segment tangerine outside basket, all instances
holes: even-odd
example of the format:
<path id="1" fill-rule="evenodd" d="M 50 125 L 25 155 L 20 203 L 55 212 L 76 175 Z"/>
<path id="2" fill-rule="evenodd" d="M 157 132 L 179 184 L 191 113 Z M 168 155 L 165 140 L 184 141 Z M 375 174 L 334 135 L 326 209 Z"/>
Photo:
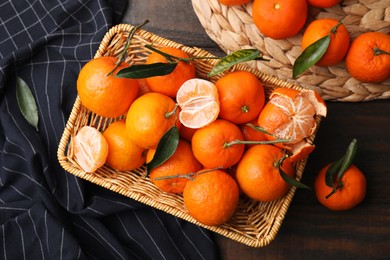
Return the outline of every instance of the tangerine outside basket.
<path id="1" fill-rule="evenodd" d="M 102 132 L 111 122 L 125 117 L 113 118 L 104 118 L 93 113 L 85 108 L 77 97 L 60 141 L 57 156 L 62 167 L 68 172 L 76 176 L 150 206 L 215 232 L 231 239 L 252 247 L 261 247 L 270 243 L 275 237 L 281 225 L 294 194 L 296 188 L 292 187 L 284 197 L 276 201 L 266 203 L 254 201 L 248 198 L 240 198 L 238 209 L 231 219 L 227 223 L 217 226 L 206 226 L 198 222 L 188 214 L 184 206 L 182 196 L 180 195 L 166 193 L 158 189 L 145 175 L 147 167 L 143 166 L 133 171 L 120 171 L 104 166 L 92 173 L 86 173 L 79 167 L 75 159 L 72 142 L 73 138 L 80 128 L 86 125 L 94 126 Z M 131 42 L 126 61 L 131 64 L 143 63 L 151 51 L 143 46 L 151 44 L 156 47 L 167 46 L 179 48 L 186 52 L 191 56 L 200 56 L 213 57 L 210 53 L 195 47 L 189 47 L 158 36 L 144 30 L 138 30 Z M 119 56 L 123 50 L 128 36 L 133 26 L 128 24 L 121 24 L 111 28 L 106 34 L 101 43 L 95 57 L 106 56 Z M 264 85 L 267 97 L 275 87 L 293 88 L 301 91 L 302 87 L 268 75 L 241 64 L 234 67 L 229 71 L 242 70 L 250 71 L 256 75 Z M 198 78 L 206 78 L 214 82 L 224 74 L 209 78 L 207 74 L 218 60 L 212 59 L 194 60 Z M 296 163 L 296 180 L 301 179 L 306 163 L 307 158 Z M 314 143 L 315 133 L 307 139 L 310 143 Z M 321 117 L 316 118 L 318 128 Z"/>

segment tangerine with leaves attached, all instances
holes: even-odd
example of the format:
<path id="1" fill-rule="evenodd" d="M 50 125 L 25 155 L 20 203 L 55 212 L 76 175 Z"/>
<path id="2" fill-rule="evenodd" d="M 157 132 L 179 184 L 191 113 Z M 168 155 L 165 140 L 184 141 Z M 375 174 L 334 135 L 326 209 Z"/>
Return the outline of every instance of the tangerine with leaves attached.
<path id="1" fill-rule="evenodd" d="M 133 101 L 137 98 L 139 90 L 138 80 L 126 78 L 120 78 L 115 76 L 118 71 L 129 66 L 127 63 L 123 62 L 116 68 L 117 58 L 104 56 L 97 58 L 91 60 L 84 65 L 79 73 L 77 81 L 77 90 L 81 103 L 89 110 L 101 116 L 108 117 L 118 117 L 126 113 Z"/>

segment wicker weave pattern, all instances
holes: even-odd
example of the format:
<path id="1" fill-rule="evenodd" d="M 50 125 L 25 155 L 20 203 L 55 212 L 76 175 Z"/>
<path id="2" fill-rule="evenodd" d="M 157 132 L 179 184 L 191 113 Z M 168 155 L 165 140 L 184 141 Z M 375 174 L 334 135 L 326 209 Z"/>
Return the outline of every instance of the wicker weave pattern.
<path id="1" fill-rule="evenodd" d="M 300 76 L 294 82 L 292 78 L 292 65 L 301 52 L 301 40 L 302 34 L 283 40 L 275 40 L 263 36 L 253 23 L 252 14 L 252 2 L 242 6 L 227 7 L 221 4 L 216 0 L 192 0 L 194 10 L 209 37 L 214 41 L 227 53 L 245 48 L 256 48 L 262 51 L 272 61 L 268 62 L 250 62 L 250 66 L 270 75 L 299 84 L 307 88 L 314 89 L 326 100 L 347 101 L 351 102 L 390 98 L 390 79 L 380 84 L 368 83 L 362 83 L 350 77 L 343 63 L 338 65 L 327 68 L 315 66 Z M 319 18 L 332 18 L 342 20 L 349 31 L 352 39 L 364 32 L 373 31 L 380 31 L 388 34 L 390 30 L 390 0 L 343 0 L 340 5 L 325 10 L 310 7 L 308 21 Z"/>
<path id="2" fill-rule="evenodd" d="M 84 173 L 74 159 L 72 144 L 73 137 L 82 126 L 91 125 L 102 131 L 112 122 L 121 118 L 103 118 L 92 113 L 85 108 L 77 97 L 60 142 L 57 155 L 60 163 L 65 170 L 74 175 L 138 201 L 145 204 L 206 228 L 227 237 L 249 246 L 256 247 L 264 246 L 273 240 L 280 226 L 296 189 L 292 187 L 285 197 L 271 203 L 259 203 L 246 198 L 240 199 L 238 210 L 230 221 L 220 226 L 205 226 L 199 223 L 189 215 L 184 207 L 182 196 L 165 193 L 159 190 L 145 175 L 145 166 L 131 172 L 117 171 L 105 166 L 92 173 Z M 150 42 L 155 46 L 171 46 L 179 48 L 194 56 L 213 56 L 202 49 L 188 47 L 160 37 L 146 31 L 140 30 L 135 36 L 129 49 L 127 63 L 140 63 L 145 61 L 148 50 L 142 46 Z M 122 24 L 112 28 L 103 39 L 95 57 L 106 56 L 119 56 L 123 49 L 128 33 L 131 29 L 132 25 Z M 245 70 L 253 72 L 264 84 L 267 94 L 275 87 L 281 87 L 301 89 L 300 87 L 265 74 L 245 66 L 236 66 L 231 70 Z M 198 76 L 204 78 L 217 60 L 196 60 L 195 64 Z M 306 164 L 306 160 L 302 160 L 296 166 L 297 179 L 300 179 Z M 309 142 L 314 143 L 315 133 L 309 138 Z M 209 80 L 215 81 L 218 77 L 214 77 Z M 321 118 L 317 117 L 318 126 Z"/>

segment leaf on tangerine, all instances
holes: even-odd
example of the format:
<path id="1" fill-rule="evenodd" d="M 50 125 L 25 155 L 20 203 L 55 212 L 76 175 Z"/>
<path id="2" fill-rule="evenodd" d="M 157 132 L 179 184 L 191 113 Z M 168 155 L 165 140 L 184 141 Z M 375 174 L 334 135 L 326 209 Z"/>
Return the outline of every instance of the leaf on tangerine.
<path id="1" fill-rule="evenodd" d="M 155 153 L 153 158 L 150 162 L 146 164 L 147 169 L 147 173 L 145 177 L 155 168 L 159 166 L 169 159 L 175 152 L 177 148 L 179 141 L 180 137 L 179 136 L 179 131 L 177 127 L 176 126 L 172 126 L 162 137 L 159 142 Z"/>
<path id="2" fill-rule="evenodd" d="M 308 46 L 295 61 L 293 67 L 293 78 L 296 78 L 297 76 L 305 71 L 320 60 L 323 56 L 327 50 L 328 47 L 330 43 L 330 39 L 331 39 L 330 35 L 327 35 Z"/>
<path id="3" fill-rule="evenodd" d="M 298 188 L 303 188 L 311 190 L 311 188 L 305 184 L 301 183 L 303 182 L 298 181 L 295 179 L 291 177 L 283 171 L 281 167 L 279 165 L 279 171 L 280 175 L 285 182 L 292 186 L 294 186 Z"/>
<path id="4" fill-rule="evenodd" d="M 133 65 L 129 67 L 121 69 L 116 75 L 117 77 L 122 78 L 127 78 L 138 79 L 152 77 L 157 76 L 161 76 L 169 74 L 175 69 L 178 63 L 164 63 L 160 62 L 158 63 Z"/>
<path id="5" fill-rule="evenodd" d="M 262 52 L 259 51 L 261 50 L 255 49 L 245 49 L 237 51 L 236 51 L 222 58 L 212 69 L 208 74 L 209 78 L 223 72 L 224 71 L 239 63 L 248 61 L 253 60 L 267 60 L 262 58 Z"/>
<path id="6" fill-rule="evenodd" d="M 349 145 L 345 153 L 341 158 L 330 165 L 325 175 L 325 181 L 327 185 L 328 186 L 334 188 L 334 180 L 336 176 L 339 184 L 341 184 L 341 179 L 343 175 L 353 162 L 354 159 L 357 151 L 357 140 L 353 139 Z"/>

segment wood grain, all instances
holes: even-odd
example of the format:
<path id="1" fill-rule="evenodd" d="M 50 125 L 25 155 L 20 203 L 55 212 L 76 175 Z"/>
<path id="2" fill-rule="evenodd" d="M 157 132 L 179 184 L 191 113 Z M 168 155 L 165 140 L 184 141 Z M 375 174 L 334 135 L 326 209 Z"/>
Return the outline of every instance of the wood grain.
<path id="1" fill-rule="evenodd" d="M 221 259 L 375 259 L 390 259 L 390 103 L 387 99 L 374 101 L 353 103 L 343 102 L 327 102 L 328 108 L 328 116 L 322 122 L 315 141 L 317 147 L 310 157 L 303 176 L 302 182 L 312 186 L 315 177 L 320 168 L 341 156 L 352 139 L 357 138 L 359 143 L 358 153 L 354 163 L 366 174 L 368 185 L 367 195 L 363 203 L 351 210 L 343 212 L 333 212 L 318 204 L 312 191 L 298 190 L 295 195 L 277 236 L 268 246 L 261 248 L 252 248 L 215 234 L 215 240 L 220 248 Z M 150 22 L 145 29 L 166 38 L 191 46 L 199 47 L 217 55 L 223 53 L 213 41 L 209 39 L 194 13 L 190 0 L 163 0 L 155 1 L 151 0 L 135 1 L 129 0 L 127 11 L 123 19 L 123 23 L 139 24 L 147 18 Z"/>

